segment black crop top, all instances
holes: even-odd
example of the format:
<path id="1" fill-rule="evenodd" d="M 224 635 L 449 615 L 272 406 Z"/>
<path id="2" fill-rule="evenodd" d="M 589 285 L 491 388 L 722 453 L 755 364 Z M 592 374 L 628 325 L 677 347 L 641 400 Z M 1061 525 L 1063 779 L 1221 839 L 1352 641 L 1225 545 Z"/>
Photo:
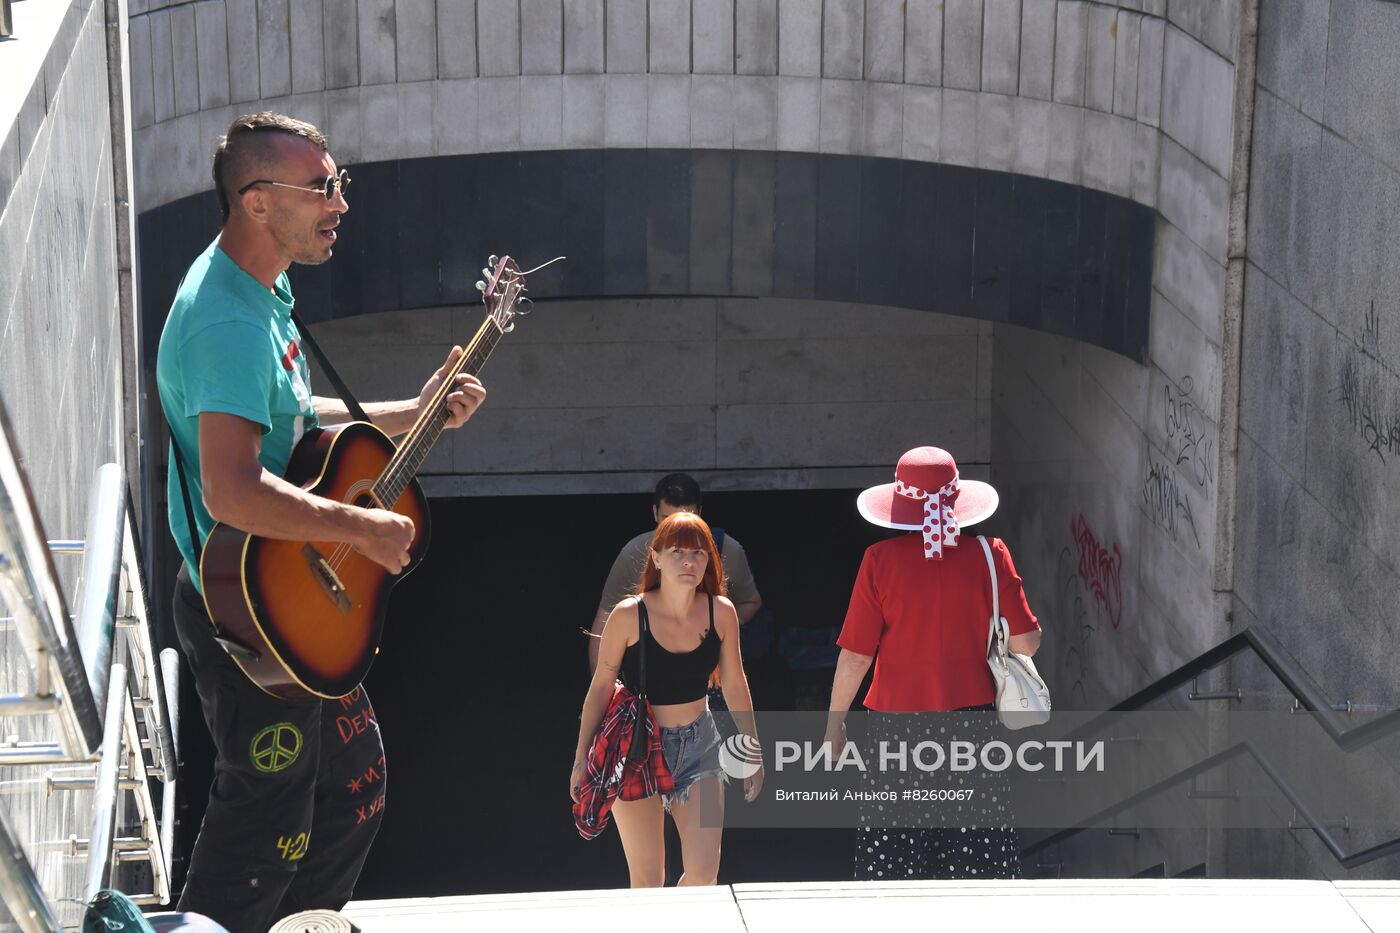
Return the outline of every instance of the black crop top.
<path id="1" fill-rule="evenodd" d="M 646 638 L 646 691 L 651 702 L 659 706 L 689 703 L 702 698 L 706 695 L 709 676 L 718 664 L 720 655 L 720 640 L 714 627 L 714 597 L 709 595 L 709 628 L 698 647 L 688 652 L 673 653 L 661 646 L 652 635 L 645 604 L 638 598 L 639 628 L 639 642 L 626 648 L 622 669 L 624 682 L 635 691 L 640 679 L 640 663 L 638 645 Z"/>

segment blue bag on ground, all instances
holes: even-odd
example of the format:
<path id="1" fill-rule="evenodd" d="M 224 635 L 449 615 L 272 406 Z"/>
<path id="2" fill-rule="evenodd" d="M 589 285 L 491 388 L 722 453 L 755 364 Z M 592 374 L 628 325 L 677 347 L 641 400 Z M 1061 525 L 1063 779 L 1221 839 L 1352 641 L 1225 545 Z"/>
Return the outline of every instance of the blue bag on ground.
<path id="1" fill-rule="evenodd" d="M 121 892 L 113 890 L 101 890 L 88 904 L 82 922 L 82 933 L 112 933 L 119 930 L 123 933 L 155 933 L 154 929 L 147 921 L 137 905 Z"/>

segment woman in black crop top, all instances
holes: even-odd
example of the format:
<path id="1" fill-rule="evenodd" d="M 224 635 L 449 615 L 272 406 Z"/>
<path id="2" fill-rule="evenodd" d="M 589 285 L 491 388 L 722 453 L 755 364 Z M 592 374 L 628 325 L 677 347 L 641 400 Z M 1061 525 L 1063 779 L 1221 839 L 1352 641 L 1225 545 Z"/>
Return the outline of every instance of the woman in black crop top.
<path id="1" fill-rule="evenodd" d="M 707 680 L 717 663 L 725 698 L 749 748 L 759 748 L 749 690 L 740 657 L 738 620 L 733 604 L 725 596 L 722 565 L 707 523 L 693 512 L 677 512 L 662 521 L 653 536 L 648 560 L 635 596 L 620 601 L 608 617 L 601 639 L 598 665 L 584 703 L 570 789 L 575 800 L 584 775 L 586 754 L 619 678 L 635 691 L 639 688 L 639 638 L 646 638 L 646 691 L 660 729 L 666 762 L 676 780 L 675 793 L 630 801 L 616 800 L 612 809 L 627 859 L 632 887 L 659 887 L 665 882 L 664 812 L 669 811 L 681 837 L 684 867 L 679 885 L 711 885 L 717 883 L 722 829 L 710 815 L 723 812 L 723 771 L 720 765 L 720 739 L 706 701 Z M 755 799 L 763 782 L 762 764 L 744 780 L 746 801 Z"/>

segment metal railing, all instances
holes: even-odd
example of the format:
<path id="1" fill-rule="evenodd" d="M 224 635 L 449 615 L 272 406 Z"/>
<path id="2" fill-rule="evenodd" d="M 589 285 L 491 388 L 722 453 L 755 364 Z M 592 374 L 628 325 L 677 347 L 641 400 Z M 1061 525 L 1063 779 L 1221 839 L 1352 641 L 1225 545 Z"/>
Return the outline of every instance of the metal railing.
<path id="1" fill-rule="evenodd" d="M 15 631 L 35 679 L 29 694 L 0 696 L 0 712 L 9 715 L 53 715 L 60 729 L 57 742 L 15 747 L 15 743 L 0 743 L 0 764 L 23 764 L 84 759 L 94 754 L 101 744 L 102 728 L 99 710 L 106 696 L 94 696 L 77 647 L 77 639 L 52 557 L 42 532 L 33 498 L 10 439 L 12 435 L 7 417 L 0 408 L 0 562 L 0 597 L 12 613 Z M 100 620 L 83 620 L 100 628 Z"/>
<path id="2" fill-rule="evenodd" d="M 0 742 L 0 768 L 21 778 L 0 783 L 9 801 L 42 787 L 41 807 L 68 816 L 56 839 L 47 825 L 38 839 L 17 834 L 9 807 L 0 806 L 0 898 L 24 933 L 62 930 L 60 901 L 85 901 L 112 882 L 118 867 L 138 862 L 149 866 L 151 891 L 132 895 L 140 903 L 168 903 L 177 771 L 178 655 L 169 648 L 157 656 L 148 623 L 146 594 L 130 496 L 123 470 L 113 463 L 102 466 L 94 479 L 84 541 L 46 541 L 4 410 L 0 404 L 0 604 L 11 613 L 1 627 L 17 645 L 30 675 L 25 689 L 0 696 L 0 716 L 15 717 L 29 738 L 21 742 L 18 727 Z M 55 559 L 81 558 L 76 613 L 70 616 Z M 49 860 L 55 852 L 60 856 L 57 872 L 36 872 L 35 858 Z M 81 858 L 84 870 L 74 874 L 61 866 Z M 38 779 L 29 776 L 36 765 L 49 767 Z M 162 784 L 159 805 L 152 791 L 153 780 Z M 131 835 L 117 836 L 125 827 L 133 827 Z"/>
<path id="3" fill-rule="evenodd" d="M 1184 686 L 1203 673 L 1243 653 L 1253 652 L 1295 698 L 1294 711 L 1304 710 L 1315 714 L 1315 719 L 1335 745 L 1344 752 L 1355 752 L 1400 729 L 1400 710 L 1393 710 L 1361 724 L 1349 724 L 1346 718 L 1355 707 L 1350 701 L 1334 702 L 1310 674 L 1286 651 L 1276 637 L 1257 624 L 1232 636 L 1144 688 L 1072 732 L 1076 737 L 1097 732 L 1122 713 L 1138 710 Z M 1163 779 L 1130 796 L 1098 810 L 1079 826 L 1058 830 L 1023 847 L 1022 856 L 1035 855 L 1184 782 L 1247 755 L 1296 810 L 1296 824 L 1308 826 L 1343 868 L 1352 868 L 1400 852 L 1400 836 L 1352 853 L 1347 852 L 1326 821 L 1318 817 L 1283 773 L 1252 741 L 1243 740 Z M 1191 699 L 1239 699 L 1243 696 L 1236 690 L 1227 694 L 1191 694 Z"/>

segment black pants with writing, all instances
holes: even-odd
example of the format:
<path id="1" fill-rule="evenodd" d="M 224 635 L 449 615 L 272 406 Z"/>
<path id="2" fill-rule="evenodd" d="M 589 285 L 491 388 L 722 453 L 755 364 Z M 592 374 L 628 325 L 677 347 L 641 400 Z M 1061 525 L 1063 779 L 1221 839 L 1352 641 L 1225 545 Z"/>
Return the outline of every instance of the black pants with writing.
<path id="1" fill-rule="evenodd" d="M 313 908 L 339 909 L 348 901 L 378 828 L 385 798 L 386 777 L 383 747 L 374 712 L 363 687 L 338 700 L 288 701 L 274 698 L 254 685 L 217 643 L 201 597 L 182 567 L 176 585 L 174 612 L 177 634 L 194 676 L 204 716 L 216 748 L 215 772 L 208 805 L 191 857 L 179 909 L 205 913 L 234 933 L 263 933 L 282 916 Z"/>

